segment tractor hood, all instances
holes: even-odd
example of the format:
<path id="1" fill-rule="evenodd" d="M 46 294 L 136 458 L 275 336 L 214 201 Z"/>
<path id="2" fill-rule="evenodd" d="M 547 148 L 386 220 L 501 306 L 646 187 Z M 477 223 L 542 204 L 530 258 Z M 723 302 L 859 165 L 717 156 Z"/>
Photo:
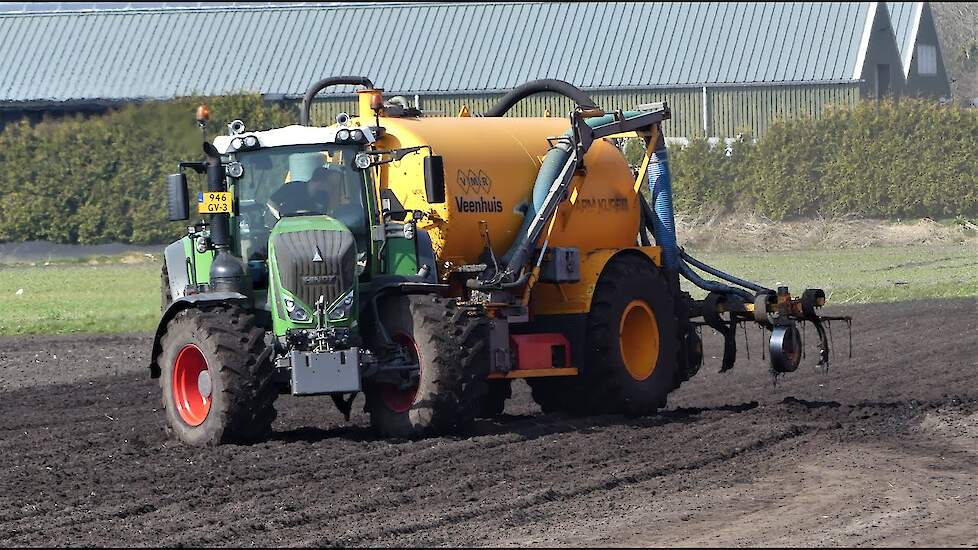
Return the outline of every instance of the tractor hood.
<path id="1" fill-rule="evenodd" d="M 275 333 L 281 335 L 289 328 L 311 326 L 314 320 L 312 313 L 321 295 L 331 309 L 354 289 L 357 275 L 357 249 L 354 236 L 346 226 L 333 218 L 324 215 L 283 218 L 273 228 L 269 242 L 269 261 L 272 287 L 275 291 L 270 294 L 274 315 Z"/>

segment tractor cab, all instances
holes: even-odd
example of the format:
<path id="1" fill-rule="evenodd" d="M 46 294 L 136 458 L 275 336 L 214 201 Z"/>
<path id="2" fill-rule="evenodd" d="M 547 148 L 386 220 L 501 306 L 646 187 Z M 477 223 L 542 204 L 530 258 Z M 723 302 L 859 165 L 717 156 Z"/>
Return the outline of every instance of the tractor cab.
<path id="1" fill-rule="evenodd" d="M 296 337 L 308 332 L 307 343 L 317 339 L 313 333 L 322 329 L 348 330 L 354 325 L 357 279 L 368 279 L 374 253 L 369 228 L 378 224 L 371 172 L 355 165 L 357 155 L 376 140 L 369 128 L 349 128 L 344 125 L 333 128 L 293 126 L 257 132 L 244 132 L 242 123 L 233 124 L 231 135 L 217 137 L 213 144 L 226 167 L 227 186 L 235 201 L 229 220 L 230 252 L 246 263 L 255 296 L 255 305 L 270 313 L 273 332 L 280 337 Z M 327 348 L 340 347 L 351 338 L 342 338 L 326 343 Z"/>
<path id="2" fill-rule="evenodd" d="M 356 167 L 354 163 L 357 154 L 372 141 L 370 132 L 356 129 L 348 140 L 337 142 L 337 129 L 291 126 L 273 130 L 218 137 L 213 143 L 228 163 L 229 185 L 238 202 L 238 209 L 233 215 L 236 219 L 231 227 L 237 238 L 232 239 L 242 257 L 248 261 L 267 258 L 268 239 L 272 230 L 281 219 L 308 216 L 327 216 L 343 224 L 355 237 L 359 253 L 370 252 L 369 225 L 376 222 L 373 210 L 370 173 Z"/>

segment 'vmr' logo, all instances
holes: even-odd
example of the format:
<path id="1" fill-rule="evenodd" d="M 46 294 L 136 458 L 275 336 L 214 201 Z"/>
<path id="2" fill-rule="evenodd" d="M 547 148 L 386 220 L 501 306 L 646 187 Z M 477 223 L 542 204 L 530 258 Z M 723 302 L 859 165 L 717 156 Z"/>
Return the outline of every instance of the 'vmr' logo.
<path id="1" fill-rule="evenodd" d="M 463 192 L 467 194 L 488 194 L 491 189 L 491 180 L 481 169 L 477 172 L 471 169 L 466 171 L 458 170 L 458 183 Z"/>

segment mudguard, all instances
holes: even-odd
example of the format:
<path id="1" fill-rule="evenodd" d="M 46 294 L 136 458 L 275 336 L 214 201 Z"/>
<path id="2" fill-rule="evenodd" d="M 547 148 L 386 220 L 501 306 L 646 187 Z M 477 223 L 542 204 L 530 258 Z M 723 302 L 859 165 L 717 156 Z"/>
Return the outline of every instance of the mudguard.
<path id="1" fill-rule="evenodd" d="M 188 274 L 187 259 L 185 252 L 184 238 L 172 243 L 165 248 L 164 255 L 171 292 L 173 300 L 184 296 L 186 292 L 186 288 L 190 285 L 190 278 Z"/>
<path id="2" fill-rule="evenodd" d="M 242 302 L 249 305 L 252 299 L 243 294 L 232 292 L 211 292 L 179 297 L 171 303 L 163 314 L 158 325 L 155 333 L 149 367 L 151 378 L 159 378 L 161 374 L 161 369 L 157 361 L 158 357 L 161 352 L 161 339 L 170 320 L 181 311 L 192 308 L 204 303 L 223 302 Z"/>

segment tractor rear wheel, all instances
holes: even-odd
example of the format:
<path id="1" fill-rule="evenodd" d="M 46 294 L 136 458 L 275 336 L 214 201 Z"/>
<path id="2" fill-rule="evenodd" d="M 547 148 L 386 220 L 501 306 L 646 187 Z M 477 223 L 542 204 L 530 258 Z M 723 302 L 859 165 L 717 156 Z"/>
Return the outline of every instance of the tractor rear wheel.
<path id="1" fill-rule="evenodd" d="M 636 256 L 619 256 L 607 265 L 598 280 L 587 321 L 587 361 L 577 382 L 580 398 L 576 404 L 585 408 L 587 413 L 623 413 L 631 415 L 649 414 L 666 405 L 667 395 L 677 387 L 680 345 L 679 322 L 674 311 L 674 300 L 664 274 L 647 259 Z"/>
<path id="2" fill-rule="evenodd" d="M 403 347 L 407 355 L 417 360 L 420 368 L 420 375 L 416 385 L 406 388 L 389 383 L 371 382 L 365 385 L 366 403 L 374 428 L 384 437 L 414 438 L 448 433 L 464 428 L 476 417 L 482 407 L 487 389 L 488 357 L 486 352 L 487 324 L 484 316 L 475 310 L 460 308 L 454 300 L 428 295 L 392 297 L 384 303 L 380 313 L 384 326 L 394 341 Z"/>
<path id="3" fill-rule="evenodd" d="M 268 438 L 276 413 L 273 405 L 278 393 L 273 381 L 273 365 L 264 340 L 264 330 L 256 326 L 253 315 L 234 305 L 220 304 L 189 309 L 179 312 L 169 323 L 161 342 L 162 351 L 159 362 L 162 368 L 160 380 L 169 433 L 184 442 L 195 446 L 216 445 L 223 443 L 250 443 Z"/>

